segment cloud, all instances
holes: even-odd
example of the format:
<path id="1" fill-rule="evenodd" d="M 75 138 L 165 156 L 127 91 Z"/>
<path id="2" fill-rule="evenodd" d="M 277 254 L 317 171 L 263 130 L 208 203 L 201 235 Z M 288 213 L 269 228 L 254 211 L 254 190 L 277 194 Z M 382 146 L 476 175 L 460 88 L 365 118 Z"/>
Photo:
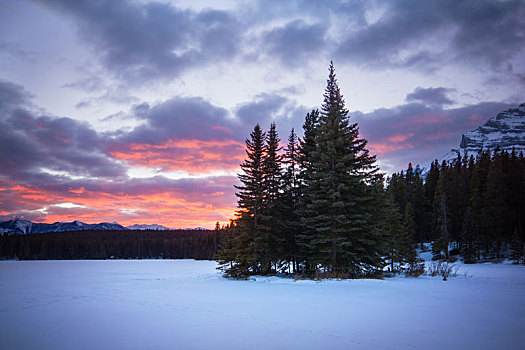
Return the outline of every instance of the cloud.
<path id="1" fill-rule="evenodd" d="M 231 130 L 235 124 L 226 109 L 214 105 L 202 98 L 192 97 L 174 97 L 153 106 L 145 103 L 132 107 L 131 115 L 142 123 L 134 128 L 129 132 L 124 132 L 117 136 L 110 144 L 110 149 L 115 150 L 119 144 L 141 144 L 160 145 L 175 139 L 219 140 L 231 138 Z"/>
<path id="2" fill-rule="evenodd" d="M 335 55 L 340 59 L 378 69 L 390 67 L 416 67 L 436 70 L 445 62 L 451 63 L 459 60 L 470 65 L 474 62 L 494 67 L 503 68 L 514 59 L 523 61 L 525 42 L 524 29 L 525 5 L 520 0 L 499 1 L 479 0 L 459 1 L 449 0 L 445 1 L 393 1 L 376 10 L 382 14 L 377 21 L 350 32 L 335 50 Z"/>
<path id="3" fill-rule="evenodd" d="M 372 2 L 356 1 L 261 1 L 232 7 L 227 10 L 195 10 L 183 9 L 172 4 L 156 2 L 150 3 L 129 1 L 49 0 L 45 5 L 74 19 L 81 39 L 89 44 L 106 68 L 117 77 L 130 81 L 170 80 L 191 69 L 231 62 L 243 57 L 245 63 L 262 62 L 273 59 L 288 69 L 305 67 L 311 62 L 327 56 L 336 60 L 376 70 L 395 68 L 413 69 L 427 73 L 458 64 L 483 71 L 486 76 L 487 69 L 512 78 L 518 83 L 523 83 L 525 52 L 524 20 L 525 6 L 521 0 L 496 1 L 488 0 L 449 0 Z M 83 81 L 84 88 L 90 88 L 90 81 Z"/>
<path id="4" fill-rule="evenodd" d="M 3 82 L 0 86 L 0 105 L 3 111 L 0 115 L 0 157 L 4 163 L 0 170 L 0 176 L 23 181 L 24 177 L 43 168 L 55 171 L 65 171 L 76 176 L 115 177 L 125 175 L 125 170 L 120 163 L 107 157 L 101 147 L 104 141 L 102 137 L 93 130 L 89 124 L 72 119 L 37 115 L 32 109 L 28 95 L 23 88 L 15 84 Z"/>
<path id="5" fill-rule="evenodd" d="M 304 62 L 314 58 L 314 54 L 320 51 L 324 48 L 325 42 L 324 38 L 326 26 L 320 23 L 309 25 L 300 20 L 295 20 L 285 25 L 271 30 L 263 34 L 262 39 L 263 43 L 270 57 L 275 57 L 279 58 L 282 64 L 288 67 L 299 67 L 296 62 Z"/>
<path id="6" fill-rule="evenodd" d="M 455 102 L 447 97 L 447 93 L 455 91 L 455 89 L 451 89 L 442 87 L 434 88 L 424 88 L 418 87 L 411 93 L 406 96 L 406 102 L 420 102 L 427 105 L 449 105 Z"/>
<path id="7" fill-rule="evenodd" d="M 75 81 L 71 83 L 65 84 L 61 87 L 66 88 L 70 88 L 85 92 L 96 92 L 101 90 L 106 87 L 104 83 L 100 77 L 93 75 L 93 76 Z"/>
<path id="8" fill-rule="evenodd" d="M 0 120 L 8 116 L 8 112 L 14 108 L 16 108 L 20 105 L 28 105 L 32 95 L 28 92 L 21 86 L 17 84 L 4 80 L 0 80 L 0 110 L 4 113 L 0 114 Z"/>
<path id="9" fill-rule="evenodd" d="M 204 141 L 192 139 L 173 139 L 159 145 L 143 144 L 127 144 L 123 146 L 118 150 L 110 151 L 110 155 L 115 158 L 125 161 L 130 165 L 153 168 L 159 168 L 163 171 L 185 171 L 191 174 L 208 173 L 216 171 L 231 171 L 237 169 L 239 164 L 244 160 L 244 143 L 233 140 L 211 141 Z"/>
<path id="10" fill-rule="evenodd" d="M 107 153 L 112 157 L 126 162 L 129 166 L 159 168 L 163 171 L 185 171 L 191 174 L 208 173 L 215 171 L 231 171 L 237 168 L 245 156 L 244 141 L 255 124 L 259 123 L 264 128 L 268 127 L 272 121 L 278 121 L 280 130 L 286 133 L 294 124 L 299 125 L 304 117 L 304 108 L 297 106 L 295 102 L 277 93 L 258 94 L 255 100 L 236 106 L 233 117 L 227 110 L 216 106 L 201 98 L 183 97 L 175 97 L 153 106 L 142 104 L 133 107 L 131 114 L 143 123 L 128 132 L 117 132 L 106 144 Z"/>
<path id="11" fill-rule="evenodd" d="M 236 117 L 245 124 L 252 125 L 252 126 L 258 123 L 262 126 L 268 124 L 277 117 L 279 113 L 288 101 L 285 97 L 277 94 L 271 94 L 266 93 L 256 96 L 254 100 L 246 103 L 240 104 L 236 109 Z"/>
<path id="12" fill-rule="evenodd" d="M 142 4 L 123 0 L 107 1 L 95 1 L 83 0 L 79 1 L 54 0 L 44 3 L 75 18 L 81 38 L 93 47 L 106 66 L 119 77 L 129 79 L 170 79 L 179 75 L 186 69 L 209 63 L 230 59 L 238 50 L 240 32 L 237 20 L 230 14 L 224 11 L 206 10 L 199 12 L 180 9 L 166 3 L 156 3 Z"/>

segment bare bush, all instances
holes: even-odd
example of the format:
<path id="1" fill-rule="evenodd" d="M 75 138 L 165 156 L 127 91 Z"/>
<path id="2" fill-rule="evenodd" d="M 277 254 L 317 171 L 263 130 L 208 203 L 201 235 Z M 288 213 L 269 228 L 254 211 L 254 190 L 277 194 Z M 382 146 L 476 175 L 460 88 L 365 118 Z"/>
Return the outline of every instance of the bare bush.
<path id="1" fill-rule="evenodd" d="M 423 263 L 410 263 L 408 267 L 405 272 L 405 275 L 408 277 L 418 277 L 424 274 L 425 272 L 425 267 Z"/>
<path id="2" fill-rule="evenodd" d="M 448 277 L 453 277 L 457 276 L 457 272 L 459 267 L 453 264 L 449 264 L 448 262 L 444 261 L 432 261 L 427 268 L 427 275 L 434 277 L 438 276 L 442 276 L 444 281 L 446 281 Z"/>

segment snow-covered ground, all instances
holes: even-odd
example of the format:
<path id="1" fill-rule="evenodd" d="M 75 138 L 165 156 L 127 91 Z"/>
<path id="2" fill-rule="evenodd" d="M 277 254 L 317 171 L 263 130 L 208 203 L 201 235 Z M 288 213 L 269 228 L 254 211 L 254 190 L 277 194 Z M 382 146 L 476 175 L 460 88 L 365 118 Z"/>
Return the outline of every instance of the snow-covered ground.
<path id="1" fill-rule="evenodd" d="M 525 267 L 506 264 L 461 265 L 458 276 L 447 281 L 425 276 L 416 279 L 399 277 L 382 280 L 310 281 L 273 278 L 260 278 L 250 281 L 225 280 L 215 270 L 215 262 L 184 260 L 111 260 L 105 261 L 0 261 L 0 349 L 414 349 L 523 349 L 525 342 Z"/>

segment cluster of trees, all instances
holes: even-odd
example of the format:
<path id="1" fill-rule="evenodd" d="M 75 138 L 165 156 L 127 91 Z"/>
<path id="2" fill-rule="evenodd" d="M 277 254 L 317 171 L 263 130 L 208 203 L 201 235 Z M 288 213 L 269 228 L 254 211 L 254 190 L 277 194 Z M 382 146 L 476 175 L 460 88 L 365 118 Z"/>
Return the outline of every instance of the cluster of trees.
<path id="1" fill-rule="evenodd" d="M 247 159 L 241 166 L 243 173 L 238 176 L 243 185 L 237 186 L 238 210 L 236 219 L 227 226 L 225 236 L 217 258 L 226 276 L 243 277 L 255 274 L 263 275 L 282 272 L 291 272 L 311 277 L 317 275 L 355 277 L 380 273 L 388 262 L 393 271 L 405 262 L 414 263 L 416 258 L 411 239 L 412 223 L 405 222 L 397 207 L 384 188 L 383 175 L 378 172 L 375 157 L 370 155 L 366 147 L 367 141 L 360 138 L 357 123 L 351 123 L 345 103 L 338 86 L 333 65 L 331 63 L 321 111 L 314 110 L 307 114 L 303 127 L 305 136 L 299 140 L 293 128 L 283 155 L 279 145 L 280 140 L 274 123 L 265 133 L 257 123 L 246 142 Z"/>
<path id="2" fill-rule="evenodd" d="M 504 257 L 509 257 L 519 262 L 524 260 L 525 230 L 525 160 L 522 152 L 494 151 L 480 151 L 476 157 L 463 155 L 452 162 L 433 162 L 424 182 L 418 173 L 410 165 L 406 171 L 394 174 L 388 180 L 388 189 L 400 212 L 404 212 L 407 220 L 412 221 L 414 226 L 412 239 L 418 242 L 427 242 L 434 241 L 433 247 L 435 258 L 449 258 L 451 246 L 452 253 L 461 255 L 465 262 L 474 262 L 490 260 L 499 260 Z"/>
<path id="3" fill-rule="evenodd" d="M 143 259 L 147 258 L 182 259 L 202 259 L 213 260 L 223 235 L 223 230 L 171 230 L 167 231 L 147 230 L 120 230 L 116 231 L 108 230 L 85 230 L 83 231 L 7 235 L 0 236 L 0 259 L 40 260 L 87 259 Z"/>

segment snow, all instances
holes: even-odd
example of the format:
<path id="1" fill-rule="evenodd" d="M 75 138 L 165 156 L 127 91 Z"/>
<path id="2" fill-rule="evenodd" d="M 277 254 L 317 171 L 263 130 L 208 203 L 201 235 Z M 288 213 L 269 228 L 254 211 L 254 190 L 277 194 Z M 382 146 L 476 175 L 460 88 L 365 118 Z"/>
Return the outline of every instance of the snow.
<path id="1" fill-rule="evenodd" d="M 223 279 L 215 269 L 216 263 L 208 261 L 178 260 L 109 260 L 101 261 L 0 261 L 0 344 L 3 349 L 281 349 L 520 349 L 525 342 L 525 267 L 508 264 L 460 265 L 459 276 L 446 281 L 426 276 L 415 279 L 398 277 L 381 280 L 332 280 L 320 282 L 271 277 L 244 281 Z"/>

